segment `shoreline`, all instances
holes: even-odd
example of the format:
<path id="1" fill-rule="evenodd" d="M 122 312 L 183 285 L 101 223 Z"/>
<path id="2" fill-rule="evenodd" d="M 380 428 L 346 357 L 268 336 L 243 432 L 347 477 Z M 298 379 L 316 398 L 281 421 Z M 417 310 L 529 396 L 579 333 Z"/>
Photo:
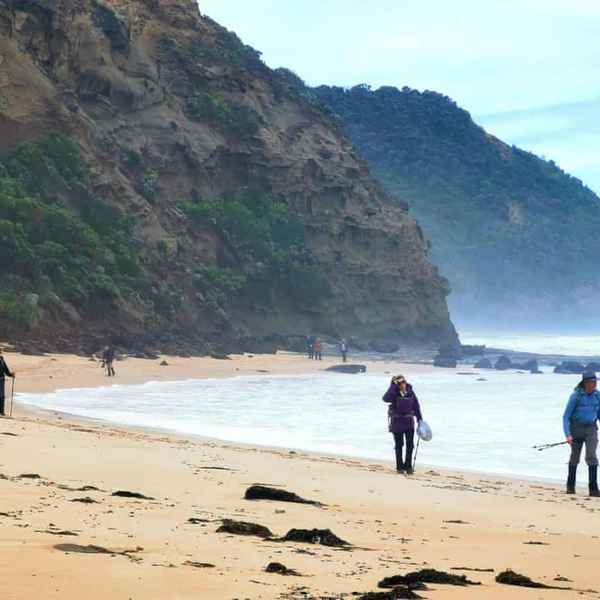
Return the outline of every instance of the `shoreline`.
<path id="1" fill-rule="evenodd" d="M 251 451 L 256 450 L 274 453 L 289 452 L 300 454 L 317 459 L 340 460 L 348 459 L 368 463 L 373 463 L 394 470 L 394 461 L 390 459 L 384 459 L 355 454 L 348 454 L 315 450 L 292 446 L 281 446 L 248 442 L 241 440 L 227 439 L 202 434 L 182 432 L 175 429 L 131 424 L 94 417 L 88 417 L 58 410 L 48 409 L 32 404 L 17 404 L 25 417 L 37 417 L 50 420 L 57 419 L 64 423 L 77 424 L 120 429 L 137 433 L 166 436 L 182 441 L 192 441 L 209 444 L 220 444 L 227 447 L 236 448 L 241 448 Z M 475 477 L 487 477 L 520 483 L 538 483 L 555 487 L 562 490 L 563 484 L 562 479 L 537 476 L 530 476 L 482 470 L 471 468 L 456 468 L 428 463 L 420 463 L 418 469 L 421 473 L 427 471 L 436 470 L 448 475 L 465 475 Z"/>
<path id="2" fill-rule="evenodd" d="M 128 359 L 117 364 L 122 366 L 131 360 L 130 366 L 151 368 L 157 377 L 140 381 L 140 375 L 132 375 L 130 371 L 125 372 L 124 381 L 105 377 L 91 384 L 74 387 L 57 387 L 57 380 L 53 379 L 49 390 L 24 393 L 42 394 L 63 391 L 117 386 L 140 386 L 151 383 L 179 383 L 187 381 L 201 381 L 240 377 L 283 377 L 309 375 L 332 375 L 325 371 L 325 367 L 340 363 L 335 358 L 329 357 L 322 362 L 310 361 L 303 356 L 295 353 L 282 352 L 277 355 L 281 362 L 273 371 L 273 355 L 234 356 L 228 361 L 207 358 L 185 359 L 162 356 L 155 362 L 144 359 Z M 101 426 L 122 428 L 128 430 L 172 436 L 182 439 L 192 439 L 202 442 L 223 444 L 275 451 L 295 451 L 318 457 L 375 462 L 390 467 L 394 460 L 363 455 L 321 450 L 312 450 L 298 446 L 262 444 L 243 440 L 218 437 L 200 433 L 191 433 L 171 428 L 131 424 L 98 417 L 92 417 L 40 407 L 34 404 L 22 404 L 17 400 L 14 407 L 26 415 L 39 415 L 47 418 L 59 416 L 64 421 L 91 423 Z M 547 485 L 561 486 L 562 480 L 558 478 L 520 474 L 489 470 L 422 463 L 420 467 L 421 471 L 435 469 L 450 473 L 492 477 L 519 482 L 543 483 Z M 420 363 L 393 363 L 389 361 L 370 361 L 365 363 L 368 368 L 367 373 L 382 375 L 391 373 L 394 367 L 409 375 L 419 375 L 444 370 Z M 169 379 L 169 368 L 160 367 L 158 372 L 156 367 L 162 360 L 177 361 L 181 377 Z M 189 367 L 202 369 L 202 376 L 191 377 L 188 371 Z M 271 363 L 271 369 L 253 369 L 257 366 L 264 366 L 263 362 Z M 66 355 L 71 359 L 80 360 L 80 357 Z M 341 375 L 345 377 L 360 377 L 360 375 Z M 217 367 L 217 372 L 207 372 Z M 89 364 L 89 359 L 82 359 Z M 53 354 L 51 361 L 57 357 Z"/>

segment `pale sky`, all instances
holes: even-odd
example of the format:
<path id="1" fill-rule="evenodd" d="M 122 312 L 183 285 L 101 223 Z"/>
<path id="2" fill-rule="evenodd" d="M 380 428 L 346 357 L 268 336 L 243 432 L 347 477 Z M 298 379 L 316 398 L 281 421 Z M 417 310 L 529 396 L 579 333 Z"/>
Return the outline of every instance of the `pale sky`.
<path id="1" fill-rule="evenodd" d="M 311 85 L 325 84 L 347 86 L 363 83 L 434 90 L 449 96 L 472 113 L 475 120 L 503 139 L 551 159 L 600 194 L 600 0 L 369 0 L 199 0 L 200 10 L 240 36 L 242 40 L 263 53 L 263 58 L 270 67 L 289 67 Z"/>

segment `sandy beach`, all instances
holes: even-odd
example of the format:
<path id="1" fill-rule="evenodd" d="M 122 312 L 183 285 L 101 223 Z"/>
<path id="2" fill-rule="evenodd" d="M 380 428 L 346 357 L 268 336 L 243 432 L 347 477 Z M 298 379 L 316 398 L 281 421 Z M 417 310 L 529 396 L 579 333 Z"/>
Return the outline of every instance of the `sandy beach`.
<path id="1" fill-rule="evenodd" d="M 596 565 L 600 557 L 600 535 L 596 532 L 600 502 L 583 495 L 567 497 L 560 486 L 481 475 L 422 469 L 411 479 L 395 473 L 389 464 L 285 450 L 254 447 L 113 426 L 16 406 L 13 419 L 0 422 L 1 473 L 0 524 L 0 589 L 3 598 L 119 599 L 282 599 L 353 598 L 377 590 L 380 579 L 429 567 L 464 576 L 482 585 L 460 587 L 428 584 L 428 590 L 415 592 L 421 597 L 450 599 L 600 598 L 600 578 Z M 296 355 L 282 354 L 275 356 L 235 357 L 230 360 L 165 358 L 169 366 L 160 366 L 160 361 L 130 359 L 115 364 L 119 383 L 271 373 L 276 374 L 317 372 L 337 360 L 314 363 Z M 17 392 L 44 392 L 59 389 L 108 384 L 98 362 L 71 356 L 30 357 L 7 353 L 7 362 L 17 373 Z M 257 483 L 293 492 L 319 505 L 243 499 L 247 489 Z M 349 545 L 338 547 L 282 539 L 292 529 L 329 529 Z M 495 583 L 495 576 L 508 567 L 547 585 L 573 589 L 567 590 L 517 588 Z M 227 519 L 262 525 L 270 530 L 270 537 L 245 536 L 217 531 Z M 369 371 L 412 374 L 432 368 L 427 366 L 369 363 Z M 300 575 L 267 574 L 264 568 L 271 562 L 280 562 Z M 115 492 L 132 492 L 145 497 L 115 497 Z M 323 536 L 313 536 L 310 541 L 324 541 Z"/>

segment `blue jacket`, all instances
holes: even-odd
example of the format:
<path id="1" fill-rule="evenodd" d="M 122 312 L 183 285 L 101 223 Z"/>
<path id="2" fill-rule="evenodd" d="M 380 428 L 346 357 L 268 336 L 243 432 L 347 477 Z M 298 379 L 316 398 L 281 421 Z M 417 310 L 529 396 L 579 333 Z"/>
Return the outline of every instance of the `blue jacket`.
<path id="1" fill-rule="evenodd" d="M 600 417 L 600 393 L 597 389 L 592 394 L 588 394 L 583 390 L 576 390 L 571 395 L 567 404 L 563 417 L 563 427 L 565 436 L 571 435 L 571 419 L 586 424 L 595 423 Z"/>

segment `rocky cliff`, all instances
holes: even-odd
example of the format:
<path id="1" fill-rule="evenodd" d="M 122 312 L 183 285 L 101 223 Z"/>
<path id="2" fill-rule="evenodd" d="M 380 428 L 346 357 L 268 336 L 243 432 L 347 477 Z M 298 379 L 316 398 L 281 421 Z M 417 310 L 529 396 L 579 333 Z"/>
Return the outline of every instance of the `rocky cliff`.
<path id="1" fill-rule="evenodd" d="M 446 308 L 447 283 L 426 258 L 427 245 L 415 220 L 376 184 L 342 132 L 281 72 L 273 72 L 263 64 L 258 53 L 201 13 L 191 0 L 0 0 L 0 247 L 8 265 L 0 301 L 0 320 L 11 337 L 30 336 L 57 347 L 68 347 L 75 338 L 87 346 L 112 338 L 117 344 L 139 339 L 168 350 L 186 339 L 194 350 L 220 346 L 253 349 L 261 339 L 307 332 L 434 343 L 456 339 Z"/>
<path id="2" fill-rule="evenodd" d="M 406 199 L 432 245 L 431 257 L 450 281 L 453 292 L 451 299 L 452 315 L 462 323 L 496 327 L 503 326 L 516 330 L 532 327 L 580 326 L 587 321 L 599 321 L 596 297 L 600 291 L 596 270 L 600 249 L 600 199 L 580 181 L 564 172 L 555 164 L 501 141 L 476 124 L 468 113 L 447 97 L 438 93 L 386 87 L 374 91 L 363 85 L 347 89 L 323 86 L 311 92 L 332 112 L 388 192 Z"/>

